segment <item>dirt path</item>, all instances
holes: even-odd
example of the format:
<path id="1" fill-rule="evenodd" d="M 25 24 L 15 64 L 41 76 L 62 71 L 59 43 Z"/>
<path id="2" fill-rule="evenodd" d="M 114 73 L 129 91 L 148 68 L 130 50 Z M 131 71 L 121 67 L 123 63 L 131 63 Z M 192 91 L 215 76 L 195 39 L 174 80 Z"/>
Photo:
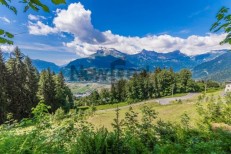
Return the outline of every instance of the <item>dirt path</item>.
<path id="1" fill-rule="evenodd" d="M 155 99 L 139 102 L 141 103 L 137 103 L 121 107 L 119 107 L 119 109 L 123 109 L 136 106 L 145 104 L 146 103 L 152 103 L 157 102 L 162 105 L 166 105 L 173 101 L 178 100 L 187 100 L 199 95 L 199 93 L 190 93 L 185 96 L 178 97 L 166 98 Z M 99 113 L 100 112 L 113 111 L 117 109 L 115 108 L 110 108 L 112 109 L 99 110 L 95 111 Z"/>

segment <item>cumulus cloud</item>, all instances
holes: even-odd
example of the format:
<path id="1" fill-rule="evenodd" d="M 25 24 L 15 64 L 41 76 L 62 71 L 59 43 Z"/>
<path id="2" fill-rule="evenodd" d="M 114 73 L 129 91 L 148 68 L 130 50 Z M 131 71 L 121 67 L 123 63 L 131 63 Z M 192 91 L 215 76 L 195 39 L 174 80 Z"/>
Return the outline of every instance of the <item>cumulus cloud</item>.
<path id="1" fill-rule="evenodd" d="M 11 23 L 9 19 L 5 17 L 0 17 L 0 21 L 1 20 L 4 22 L 9 24 L 10 23 Z"/>
<path id="2" fill-rule="evenodd" d="M 93 53 L 97 50 L 102 47 L 107 48 L 114 48 L 121 51 L 125 53 L 132 54 L 139 52 L 144 49 L 147 50 L 161 52 L 171 52 L 175 50 L 179 50 L 184 53 L 189 55 L 193 55 L 207 52 L 213 50 L 225 49 L 230 49 L 229 45 L 220 46 L 219 43 L 221 40 L 225 38 L 225 34 L 206 34 L 206 36 L 201 36 L 193 35 L 186 38 L 174 37 L 170 35 L 165 34 L 157 36 L 158 35 L 150 35 L 143 37 L 130 37 L 113 34 L 110 30 L 102 32 L 94 28 L 91 21 L 91 11 L 85 9 L 81 3 L 74 3 L 70 4 L 66 10 L 61 10 L 59 9 L 56 11 L 57 15 L 53 20 L 54 28 L 46 25 L 39 21 L 35 23 L 30 22 L 28 27 L 31 34 L 38 35 L 44 35 L 61 32 L 66 32 L 74 35 L 74 40 L 70 42 L 62 43 L 67 47 L 73 49 L 78 55 L 83 56 L 89 55 Z"/>
<path id="3" fill-rule="evenodd" d="M 29 14 L 28 17 L 29 20 L 36 21 L 43 19 L 47 19 L 43 16 L 35 15 Z"/>
<path id="4" fill-rule="evenodd" d="M 0 47 L 1 51 L 10 53 L 11 52 L 14 50 L 15 46 L 13 45 L 0 45 Z"/>
<path id="5" fill-rule="evenodd" d="M 38 21 L 35 23 L 29 21 L 28 25 L 29 33 L 35 35 L 46 35 L 52 33 L 57 33 L 58 31 L 58 29 L 57 28 L 53 28 L 49 26 L 44 24 L 40 21 Z"/>
<path id="6" fill-rule="evenodd" d="M 73 34 L 80 40 L 84 42 L 88 42 L 92 44 L 104 42 L 105 40 L 105 36 L 99 31 L 94 28 L 91 22 L 91 11 L 89 10 L 85 10 L 84 6 L 80 3 L 73 3 L 75 4 L 70 4 L 67 10 L 57 10 L 57 17 L 54 18 L 53 22 L 56 28 L 57 28 L 61 31 L 66 32 Z"/>

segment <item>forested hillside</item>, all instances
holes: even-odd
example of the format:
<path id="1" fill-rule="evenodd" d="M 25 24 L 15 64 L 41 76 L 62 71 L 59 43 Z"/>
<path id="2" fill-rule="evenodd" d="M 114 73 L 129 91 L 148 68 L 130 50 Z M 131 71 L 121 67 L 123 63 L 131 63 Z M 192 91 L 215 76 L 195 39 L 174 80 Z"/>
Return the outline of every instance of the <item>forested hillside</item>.
<path id="1" fill-rule="evenodd" d="M 64 78 L 62 73 L 56 74 L 49 69 L 47 70 L 43 70 L 40 74 L 32 64 L 32 60 L 28 57 L 24 57 L 18 48 L 16 48 L 11 56 L 6 62 L 3 58 L 2 52 L 0 50 L 0 89 L 0 108 L 1 114 L 0 119 L 0 123 L 2 123 L 10 116 L 15 119 L 20 120 L 23 118 L 30 117 L 32 108 L 36 107 L 40 101 L 52 107 L 48 110 L 53 113 L 57 108 L 61 107 L 67 110 L 70 108 L 73 103 L 73 97 L 71 92 L 69 88 L 65 84 Z"/>
<path id="2" fill-rule="evenodd" d="M 92 105 L 109 104 L 123 102 L 133 103 L 136 102 L 153 98 L 157 98 L 161 97 L 168 96 L 178 93 L 199 92 L 204 90 L 204 82 L 199 81 L 197 82 L 192 79 L 192 74 L 189 70 L 185 69 L 181 70 L 180 72 L 176 73 L 171 69 L 163 69 L 157 68 L 154 73 L 150 73 L 143 71 L 140 73 L 135 73 L 131 78 L 127 80 L 125 79 L 121 79 L 117 81 L 112 82 L 111 89 L 103 89 L 100 91 L 93 91 L 91 95 L 77 100 L 78 105 L 87 105 L 91 106 Z M 220 86 L 216 82 L 215 85 Z M 210 87 L 214 87 L 213 85 Z"/>
<path id="3" fill-rule="evenodd" d="M 193 76 L 196 78 L 205 78 L 213 80 L 220 81 L 222 82 L 227 81 L 231 79 L 230 75 L 231 69 L 231 52 L 226 52 L 228 53 L 223 54 L 212 60 L 201 64 L 197 66 L 193 69 Z"/>

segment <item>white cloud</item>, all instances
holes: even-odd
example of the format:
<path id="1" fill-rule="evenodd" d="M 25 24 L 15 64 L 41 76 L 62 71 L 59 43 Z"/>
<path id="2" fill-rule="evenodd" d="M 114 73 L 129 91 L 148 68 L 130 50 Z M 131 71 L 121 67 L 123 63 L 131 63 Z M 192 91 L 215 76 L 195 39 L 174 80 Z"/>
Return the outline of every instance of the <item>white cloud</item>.
<path id="1" fill-rule="evenodd" d="M 0 49 L 4 52 L 12 52 L 14 50 L 15 46 L 11 45 L 0 45 Z"/>
<path id="2" fill-rule="evenodd" d="M 57 28 L 61 31 L 62 31 L 74 34 L 77 38 L 83 41 L 88 42 L 93 44 L 103 42 L 105 41 L 105 36 L 99 31 L 94 28 L 91 22 L 91 11 L 89 10 L 85 10 L 82 4 L 80 3 L 73 3 L 75 4 L 70 4 L 67 10 L 57 10 L 57 17 L 54 18 L 53 22 L 56 28 Z"/>
<path id="3" fill-rule="evenodd" d="M 66 52 L 73 53 L 70 49 L 66 47 L 61 45 L 55 46 L 45 44 L 41 43 L 29 43 L 31 44 L 24 43 L 20 43 L 16 45 L 0 45 L 0 49 L 5 52 L 10 52 L 14 51 L 15 47 L 17 46 L 21 49 L 23 50 L 24 49 L 35 51 L 50 51 L 52 52 L 53 51 L 62 53 L 60 52 Z"/>
<path id="4" fill-rule="evenodd" d="M 29 14 L 28 17 L 29 20 L 37 21 L 41 19 L 47 19 L 43 16 L 35 15 Z"/>
<path id="5" fill-rule="evenodd" d="M 29 21 L 28 25 L 29 33 L 35 35 L 46 35 L 52 33 L 56 33 L 58 32 L 57 28 L 53 28 L 49 26 L 44 24 L 40 21 L 38 21 L 35 23 Z"/>
<path id="6" fill-rule="evenodd" d="M 4 22 L 9 24 L 10 23 L 12 22 L 7 18 L 5 17 L 0 17 L 0 21 L 1 20 Z"/>
<path id="7" fill-rule="evenodd" d="M 206 34 L 206 36 L 201 36 L 193 35 L 186 38 L 175 37 L 165 34 L 157 36 L 158 35 L 150 35 L 143 37 L 130 37 L 113 34 L 110 30 L 102 32 L 94 28 L 91 22 L 91 11 L 85 9 L 81 3 L 73 3 L 68 6 L 67 10 L 61 10 L 59 9 L 56 11 L 57 15 L 53 20 L 54 28 L 46 25 L 39 21 L 36 23 L 29 23 L 28 29 L 29 27 L 30 34 L 39 35 L 44 35 L 61 32 L 66 32 L 74 35 L 74 40 L 70 42 L 64 43 L 65 46 L 70 48 L 74 50 L 78 55 L 83 56 L 89 55 L 93 53 L 101 47 L 110 48 L 114 48 L 121 51 L 125 53 L 132 54 L 139 52 L 144 49 L 152 51 L 163 52 L 171 52 L 175 50 L 179 50 L 188 55 L 193 55 L 207 52 L 213 50 L 225 49 L 230 49 L 229 45 L 220 46 L 219 43 L 221 40 L 225 38 L 225 34 Z"/>
<path id="8" fill-rule="evenodd" d="M 60 46 L 54 46 L 41 43 L 33 43 L 31 44 L 23 44 L 17 45 L 22 49 L 24 49 L 36 51 L 49 51 L 53 52 L 51 51 L 60 52 L 68 52 L 72 53 L 72 51 L 68 48 L 64 46 L 58 45 Z"/>

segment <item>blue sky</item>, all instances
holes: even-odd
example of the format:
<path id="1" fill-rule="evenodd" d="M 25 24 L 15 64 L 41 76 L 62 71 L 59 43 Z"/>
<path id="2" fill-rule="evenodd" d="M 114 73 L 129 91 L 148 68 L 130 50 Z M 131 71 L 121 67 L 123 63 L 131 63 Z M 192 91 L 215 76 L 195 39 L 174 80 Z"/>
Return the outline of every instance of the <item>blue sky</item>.
<path id="1" fill-rule="evenodd" d="M 2 6 L 0 8 L 1 9 L 0 20 L 1 28 L 16 34 L 14 41 L 24 53 L 34 59 L 40 59 L 50 61 L 60 65 L 64 64 L 71 60 L 81 57 L 87 56 L 93 53 L 100 48 L 113 48 L 129 54 L 137 53 L 143 49 L 160 52 L 170 52 L 175 50 L 179 50 L 189 55 L 199 54 L 213 50 L 225 48 L 230 48 L 227 46 L 218 46 L 219 42 L 224 36 L 224 34 L 208 34 L 210 26 L 215 20 L 215 15 L 222 6 L 231 6 L 231 1 L 225 0 L 144 0 L 83 0 L 79 1 L 67 0 L 67 4 L 56 6 L 48 2 L 47 5 L 51 8 L 51 13 L 46 13 L 41 11 L 37 12 L 30 10 L 27 13 L 23 13 L 23 4 L 16 3 L 18 10 L 17 16 Z M 12 47 L 4 45 L 1 48 L 5 51 L 12 50 Z"/>

